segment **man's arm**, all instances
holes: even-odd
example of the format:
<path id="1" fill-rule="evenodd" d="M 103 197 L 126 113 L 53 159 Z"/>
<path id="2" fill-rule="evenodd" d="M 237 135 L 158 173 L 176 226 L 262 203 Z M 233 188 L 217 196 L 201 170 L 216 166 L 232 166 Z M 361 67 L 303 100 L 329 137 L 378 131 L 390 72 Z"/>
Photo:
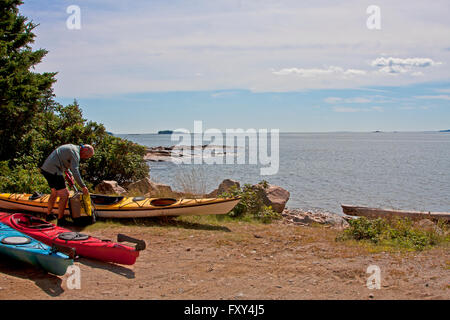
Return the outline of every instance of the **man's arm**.
<path id="1" fill-rule="evenodd" d="M 79 155 L 74 152 L 72 152 L 72 159 L 70 162 L 71 168 L 70 168 L 73 175 L 77 184 L 82 188 L 86 188 L 86 187 L 81 177 L 79 170 L 79 162 L 80 160 Z"/>
<path id="2" fill-rule="evenodd" d="M 81 177 L 78 166 L 76 167 L 72 166 L 71 169 L 71 171 L 77 184 L 82 188 L 86 187 Z"/>

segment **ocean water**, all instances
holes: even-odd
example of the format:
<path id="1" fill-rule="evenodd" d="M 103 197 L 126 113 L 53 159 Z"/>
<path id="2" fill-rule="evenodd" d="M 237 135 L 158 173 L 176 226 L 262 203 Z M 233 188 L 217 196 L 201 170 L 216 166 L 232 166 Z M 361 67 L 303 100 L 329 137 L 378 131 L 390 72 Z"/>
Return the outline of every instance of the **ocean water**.
<path id="1" fill-rule="evenodd" d="M 262 180 L 281 186 L 290 192 L 289 208 L 320 209 L 342 214 L 341 203 L 348 204 L 429 211 L 450 211 L 450 133 L 429 132 L 425 133 L 280 133 L 279 144 L 279 172 L 274 175 L 260 175 L 260 165 L 240 164 L 191 165 L 169 162 L 149 162 L 151 180 L 171 185 L 173 189 L 181 190 L 179 177 L 192 172 L 192 168 L 201 173 L 201 179 L 207 192 L 213 191 L 223 179 L 230 178 L 245 183 L 256 183 Z M 149 147 L 175 145 L 177 141 L 171 141 L 171 135 L 146 134 L 136 135 L 122 135 L 118 136 Z M 237 152 L 248 152 L 248 148 L 241 149 L 228 146 L 227 150 Z"/>

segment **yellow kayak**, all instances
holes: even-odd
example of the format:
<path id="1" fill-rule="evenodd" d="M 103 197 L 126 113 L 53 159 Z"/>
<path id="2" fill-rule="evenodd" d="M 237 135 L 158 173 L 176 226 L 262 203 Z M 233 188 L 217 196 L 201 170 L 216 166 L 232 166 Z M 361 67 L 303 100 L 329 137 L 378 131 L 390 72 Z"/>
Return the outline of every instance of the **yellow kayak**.
<path id="1" fill-rule="evenodd" d="M 95 212 L 98 217 L 107 218 L 134 218 L 164 216 L 199 215 L 222 214 L 226 214 L 232 210 L 239 202 L 241 198 L 212 198 L 190 199 L 157 198 L 139 197 L 111 196 L 91 194 L 90 197 L 94 205 Z M 41 213 L 46 213 L 49 195 L 14 194 L 8 193 L 0 193 L 0 209 L 17 210 L 23 210 Z M 53 208 L 56 213 L 59 198 L 58 197 Z M 71 214 L 67 206 L 65 213 L 67 215 Z"/>

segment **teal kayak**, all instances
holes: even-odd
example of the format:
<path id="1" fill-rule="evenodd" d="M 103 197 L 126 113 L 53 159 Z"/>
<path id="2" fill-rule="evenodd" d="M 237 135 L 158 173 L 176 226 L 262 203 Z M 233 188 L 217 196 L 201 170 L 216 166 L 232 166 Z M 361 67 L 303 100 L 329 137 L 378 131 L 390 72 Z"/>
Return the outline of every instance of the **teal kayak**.
<path id="1" fill-rule="evenodd" d="M 0 254 L 8 256 L 12 258 L 41 268 L 55 275 L 63 275 L 66 273 L 68 266 L 73 265 L 73 257 L 58 251 L 64 251 L 64 248 L 50 247 L 0 222 Z"/>

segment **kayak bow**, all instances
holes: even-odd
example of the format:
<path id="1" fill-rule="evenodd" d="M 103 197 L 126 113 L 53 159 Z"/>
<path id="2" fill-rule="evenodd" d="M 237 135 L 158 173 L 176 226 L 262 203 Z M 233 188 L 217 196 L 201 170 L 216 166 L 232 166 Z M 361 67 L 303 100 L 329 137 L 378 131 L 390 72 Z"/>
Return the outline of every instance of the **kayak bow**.
<path id="1" fill-rule="evenodd" d="M 54 247 L 53 248 L 30 237 L 14 229 L 7 225 L 0 223 L 0 253 L 8 256 L 12 258 L 41 268 L 53 274 L 61 276 L 65 274 L 68 267 L 73 264 L 73 258 L 57 251 L 58 249 Z"/>

